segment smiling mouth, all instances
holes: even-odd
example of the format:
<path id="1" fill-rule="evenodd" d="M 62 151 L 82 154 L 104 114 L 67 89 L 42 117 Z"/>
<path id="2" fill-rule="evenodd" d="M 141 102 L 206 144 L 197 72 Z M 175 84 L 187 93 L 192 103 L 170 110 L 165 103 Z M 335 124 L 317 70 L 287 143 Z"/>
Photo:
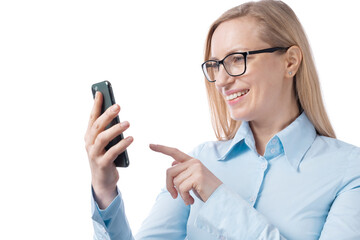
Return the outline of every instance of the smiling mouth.
<path id="1" fill-rule="evenodd" d="M 230 101 L 242 96 L 248 93 L 249 91 L 249 89 L 245 89 L 247 90 L 243 90 L 236 93 L 230 94 L 232 95 L 225 96 L 225 100 Z"/>

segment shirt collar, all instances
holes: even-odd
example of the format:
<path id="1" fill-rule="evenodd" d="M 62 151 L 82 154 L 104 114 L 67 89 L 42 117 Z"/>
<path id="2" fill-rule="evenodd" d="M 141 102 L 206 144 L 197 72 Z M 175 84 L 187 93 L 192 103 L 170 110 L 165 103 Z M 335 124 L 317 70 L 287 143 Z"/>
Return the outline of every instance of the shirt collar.
<path id="1" fill-rule="evenodd" d="M 230 145 L 224 149 L 219 160 L 221 161 L 228 160 L 226 159 L 229 154 L 239 142 L 245 140 L 246 146 L 247 144 L 249 148 L 254 149 L 255 149 L 255 143 L 251 129 L 248 123 L 249 122 L 243 121 L 236 134 L 232 140 L 230 140 Z"/>
<path id="2" fill-rule="evenodd" d="M 282 144 L 283 151 L 286 158 L 293 167 L 297 170 L 301 161 L 315 139 L 316 135 L 316 131 L 313 125 L 308 118 L 304 112 L 288 126 L 284 129 L 278 133 L 270 140 L 268 144 L 270 144 L 273 139 L 280 139 L 279 144 Z M 244 141 L 248 148 L 257 153 L 256 149 L 255 142 L 251 129 L 248 122 L 243 121 L 237 132 L 235 136 L 231 141 L 229 147 L 225 148 L 221 155 L 220 161 L 227 160 L 227 157 L 232 150 L 236 147 L 238 143 Z"/>
<path id="3" fill-rule="evenodd" d="M 299 166 L 301 161 L 308 150 L 311 146 L 315 139 L 317 134 L 315 128 L 306 115 L 304 111 L 298 118 L 287 127 L 281 131 L 277 134 L 284 148 L 285 156 L 291 165 L 297 170 Z"/>

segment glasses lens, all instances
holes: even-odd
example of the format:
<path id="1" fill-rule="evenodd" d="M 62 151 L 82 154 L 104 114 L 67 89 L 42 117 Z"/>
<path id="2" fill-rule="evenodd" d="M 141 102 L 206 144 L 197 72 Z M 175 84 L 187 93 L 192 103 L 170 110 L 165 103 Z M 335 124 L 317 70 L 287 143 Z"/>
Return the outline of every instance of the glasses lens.
<path id="1" fill-rule="evenodd" d="M 215 77 L 218 71 L 219 67 L 217 62 L 215 61 L 208 61 L 203 64 L 203 71 L 208 81 L 213 82 L 215 81 Z"/>
<path id="2" fill-rule="evenodd" d="M 243 54 L 233 54 L 231 55 L 230 55 L 224 59 L 224 65 L 227 71 L 230 75 L 240 75 L 244 73 L 245 69 L 245 59 Z"/>

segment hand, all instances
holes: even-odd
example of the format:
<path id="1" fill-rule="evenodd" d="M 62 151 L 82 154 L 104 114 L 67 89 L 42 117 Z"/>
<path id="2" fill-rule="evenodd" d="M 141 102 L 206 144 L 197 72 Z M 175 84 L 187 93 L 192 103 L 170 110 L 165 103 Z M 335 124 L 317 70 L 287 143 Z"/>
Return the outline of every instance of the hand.
<path id="1" fill-rule="evenodd" d="M 121 108 L 116 104 L 109 108 L 100 117 L 103 98 L 101 93 L 97 91 L 94 103 L 85 137 L 85 144 L 91 170 L 92 180 L 92 184 L 95 194 L 95 198 L 100 208 L 103 209 L 107 207 L 117 195 L 116 189 L 116 185 L 119 178 L 119 174 L 113 161 L 132 143 L 133 139 L 132 137 L 128 137 L 122 140 L 107 151 L 105 151 L 105 146 L 114 138 L 126 130 L 129 126 L 129 122 L 124 122 L 117 124 L 106 130 L 105 129 L 108 124 L 117 116 Z"/>
<path id="2" fill-rule="evenodd" d="M 175 161 L 173 162 L 172 167 L 167 170 L 166 183 L 167 189 L 171 195 L 175 200 L 179 192 L 186 205 L 193 204 L 195 199 L 189 194 L 190 190 L 193 190 L 194 194 L 203 201 L 206 202 L 211 195 L 222 183 L 216 176 L 212 173 L 197 159 L 195 159 L 188 155 L 182 152 L 177 149 L 160 145 L 150 144 L 150 148 L 154 151 L 159 152 L 172 157 Z"/>

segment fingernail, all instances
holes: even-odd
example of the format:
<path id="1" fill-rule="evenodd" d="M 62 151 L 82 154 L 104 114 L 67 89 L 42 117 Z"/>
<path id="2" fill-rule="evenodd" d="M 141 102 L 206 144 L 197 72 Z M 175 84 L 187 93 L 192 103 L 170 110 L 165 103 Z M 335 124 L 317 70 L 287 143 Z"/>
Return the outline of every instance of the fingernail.
<path id="1" fill-rule="evenodd" d="M 133 141 L 133 138 L 130 136 L 128 136 L 125 140 L 129 142 Z"/>
<path id="2" fill-rule="evenodd" d="M 119 108 L 119 106 L 117 104 L 113 106 L 112 109 L 113 112 L 117 112 Z"/>

